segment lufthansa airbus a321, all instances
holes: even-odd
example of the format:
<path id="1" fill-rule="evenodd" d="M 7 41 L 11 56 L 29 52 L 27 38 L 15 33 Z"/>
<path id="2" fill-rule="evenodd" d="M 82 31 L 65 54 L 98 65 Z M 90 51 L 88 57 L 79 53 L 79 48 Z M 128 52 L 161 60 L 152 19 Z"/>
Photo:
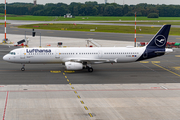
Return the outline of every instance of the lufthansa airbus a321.
<path id="1" fill-rule="evenodd" d="M 20 48 L 12 50 L 9 54 L 6 54 L 3 58 L 5 61 L 13 63 L 18 63 L 23 65 L 24 66 L 20 69 L 25 72 L 25 64 L 63 64 L 67 70 L 75 70 L 88 69 L 89 72 L 93 72 L 92 64 L 109 63 L 119 63 L 134 62 L 152 58 L 161 56 L 167 53 L 174 52 L 172 51 L 174 50 L 165 48 L 166 46 L 171 25 L 164 25 L 145 47 L 96 47 L 98 48 L 85 47 L 75 48 L 77 47 L 67 48 Z"/>

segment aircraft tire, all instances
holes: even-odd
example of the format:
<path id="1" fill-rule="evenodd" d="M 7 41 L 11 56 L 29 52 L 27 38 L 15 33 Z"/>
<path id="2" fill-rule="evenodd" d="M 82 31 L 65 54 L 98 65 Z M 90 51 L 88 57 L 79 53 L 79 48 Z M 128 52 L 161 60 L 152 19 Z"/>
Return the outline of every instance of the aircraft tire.
<path id="1" fill-rule="evenodd" d="M 21 68 L 21 71 L 25 71 L 25 68 Z"/>
<path id="2" fill-rule="evenodd" d="M 93 72 L 93 68 L 88 68 L 89 73 L 90 72 Z"/>

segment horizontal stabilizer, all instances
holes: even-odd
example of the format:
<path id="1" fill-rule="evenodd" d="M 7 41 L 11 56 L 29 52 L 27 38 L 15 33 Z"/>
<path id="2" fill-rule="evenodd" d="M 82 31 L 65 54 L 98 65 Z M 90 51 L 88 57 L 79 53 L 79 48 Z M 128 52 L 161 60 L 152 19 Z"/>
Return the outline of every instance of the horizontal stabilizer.
<path id="1" fill-rule="evenodd" d="M 155 51 L 156 54 L 163 53 L 165 53 L 165 51 Z"/>

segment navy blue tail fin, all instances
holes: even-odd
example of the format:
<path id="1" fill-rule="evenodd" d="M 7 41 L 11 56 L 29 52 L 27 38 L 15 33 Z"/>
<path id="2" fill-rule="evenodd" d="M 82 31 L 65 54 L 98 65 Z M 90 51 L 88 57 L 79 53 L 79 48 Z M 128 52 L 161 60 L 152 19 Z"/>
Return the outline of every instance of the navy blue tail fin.
<path id="1" fill-rule="evenodd" d="M 164 25 L 158 32 L 151 40 L 147 46 L 146 47 L 150 49 L 155 49 L 160 48 L 165 49 L 169 34 L 169 33 L 171 26 L 172 25 Z"/>
<path id="2" fill-rule="evenodd" d="M 171 25 L 164 25 L 158 32 L 151 40 L 147 46 L 144 47 L 146 47 L 144 52 L 137 61 L 148 59 L 153 58 L 159 56 L 161 56 L 165 54 L 165 49 L 168 38 Z"/>

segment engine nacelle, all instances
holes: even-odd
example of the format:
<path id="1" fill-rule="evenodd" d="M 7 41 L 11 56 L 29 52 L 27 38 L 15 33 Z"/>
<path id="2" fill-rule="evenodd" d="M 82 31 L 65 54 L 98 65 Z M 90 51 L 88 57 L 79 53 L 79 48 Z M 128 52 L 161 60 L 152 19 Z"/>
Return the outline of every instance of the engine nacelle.
<path id="1" fill-rule="evenodd" d="M 79 70 L 83 69 L 83 64 L 82 63 L 72 62 L 65 62 L 65 68 L 68 70 Z"/>

